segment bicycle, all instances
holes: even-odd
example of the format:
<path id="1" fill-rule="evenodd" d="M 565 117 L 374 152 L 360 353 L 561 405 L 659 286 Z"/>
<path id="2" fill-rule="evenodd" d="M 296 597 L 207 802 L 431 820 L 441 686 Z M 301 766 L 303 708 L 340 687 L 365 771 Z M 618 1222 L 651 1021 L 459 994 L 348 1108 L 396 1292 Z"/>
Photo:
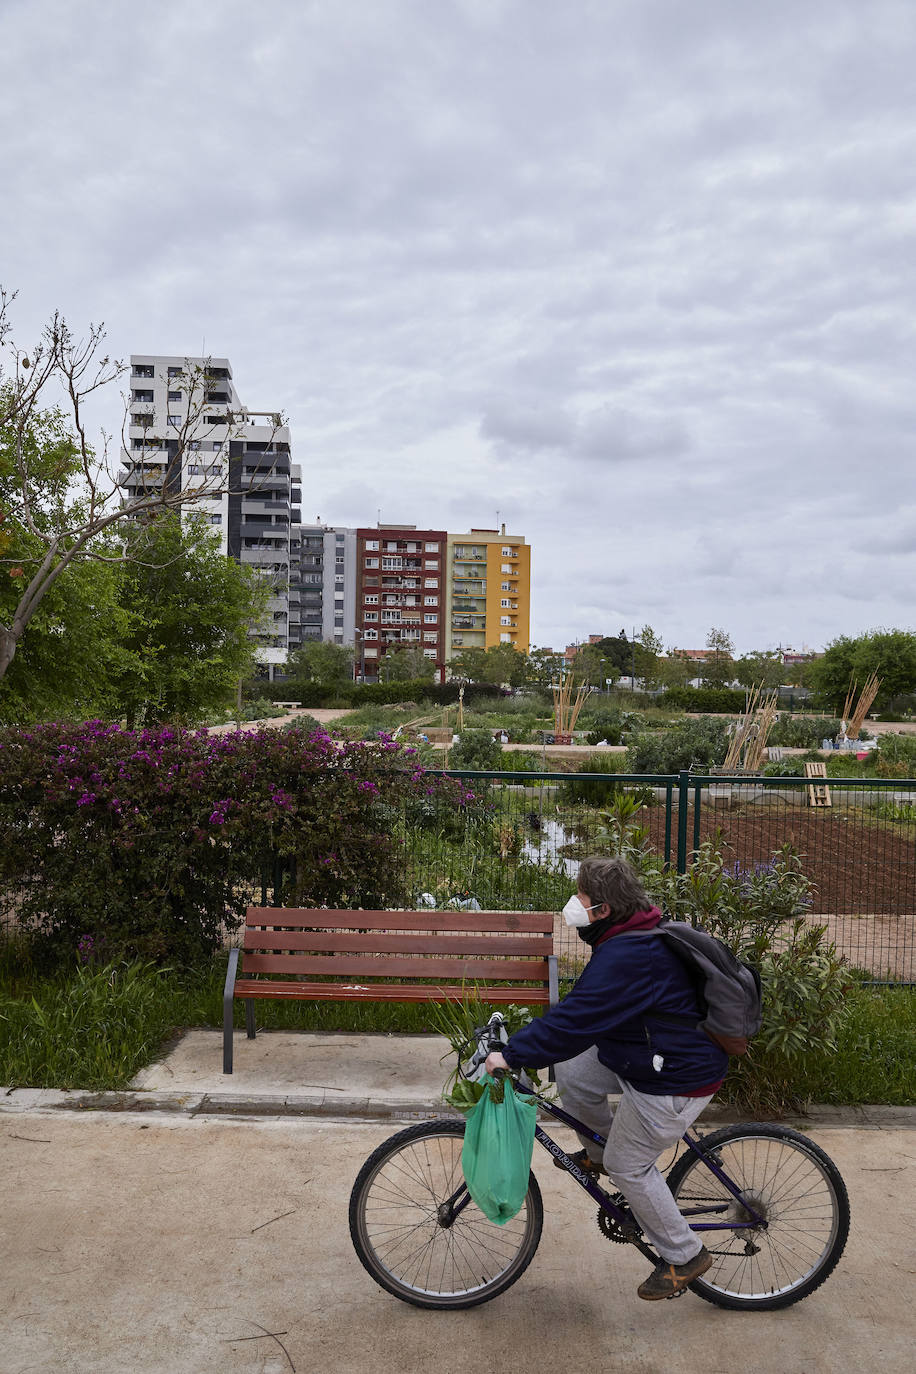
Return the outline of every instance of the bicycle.
<path id="1" fill-rule="evenodd" d="M 697 1296 L 724 1308 L 762 1311 L 788 1307 L 814 1292 L 837 1266 L 848 1236 L 850 1213 L 847 1191 L 836 1165 L 819 1146 L 791 1128 L 754 1122 L 723 1127 L 703 1137 L 693 1129 L 681 1138 L 688 1149 L 669 1166 L 667 1183 L 694 1231 L 703 1233 L 714 1265 L 688 1286 Z M 537 1250 L 543 1223 L 543 1199 L 533 1171 L 524 1203 L 518 1215 L 502 1227 L 488 1221 L 471 1200 L 460 1168 L 465 1121 L 445 1117 L 408 1127 L 379 1146 L 363 1164 L 352 1189 L 349 1211 L 351 1239 L 362 1264 L 379 1285 L 399 1299 L 421 1308 L 458 1310 L 482 1304 L 505 1292 L 527 1269 Z M 608 1192 L 547 1134 L 538 1120 L 534 1138 L 598 1205 L 597 1224 L 608 1241 L 633 1244 L 654 1266 L 660 1258 L 645 1239 L 622 1194 Z M 603 1146 L 606 1140 L 538 1092 L 523 1073 L 511 1074 L 513 1086 L 535 1101 L 544 1112 Z M 504 1043 L 499 1012 L 475 1032 L 476 1048 L 465 1070 L 459 1050 L 459 1073 L 473 1079 L 489 1052 Z"/>

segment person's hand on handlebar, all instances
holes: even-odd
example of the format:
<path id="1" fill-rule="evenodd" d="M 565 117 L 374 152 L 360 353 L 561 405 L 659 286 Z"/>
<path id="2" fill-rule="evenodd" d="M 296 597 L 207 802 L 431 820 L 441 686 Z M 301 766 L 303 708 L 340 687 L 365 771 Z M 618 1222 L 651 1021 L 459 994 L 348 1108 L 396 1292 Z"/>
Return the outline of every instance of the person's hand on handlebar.
<path id="1" fill-rule="evenodd" d="M 509 1070 L 509 1066 L 502 1053 L 497 1050 L 493 1050 L 487 1057 L 485 1064 L 486 1072 L 492 1075 L 499 1070 Z"/>

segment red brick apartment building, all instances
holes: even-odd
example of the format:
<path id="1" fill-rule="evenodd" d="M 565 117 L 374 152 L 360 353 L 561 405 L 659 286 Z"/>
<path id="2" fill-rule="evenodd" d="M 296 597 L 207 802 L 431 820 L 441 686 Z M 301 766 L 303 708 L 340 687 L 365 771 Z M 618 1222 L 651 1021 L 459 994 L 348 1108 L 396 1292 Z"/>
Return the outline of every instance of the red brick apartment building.
<path id="1" fill-rule="evenodd" d="M 447 532 L 440 530 L 419 530 L 409 524 L 357 529 L 357 580 L 355 634 L 357 676 L 366 681 L 378 681 L 380 660 L 389 650 L 403 645 L 421 648 L 425 656 L 435 662 L 437 683 L 445 680 L 445 641 Z"/>

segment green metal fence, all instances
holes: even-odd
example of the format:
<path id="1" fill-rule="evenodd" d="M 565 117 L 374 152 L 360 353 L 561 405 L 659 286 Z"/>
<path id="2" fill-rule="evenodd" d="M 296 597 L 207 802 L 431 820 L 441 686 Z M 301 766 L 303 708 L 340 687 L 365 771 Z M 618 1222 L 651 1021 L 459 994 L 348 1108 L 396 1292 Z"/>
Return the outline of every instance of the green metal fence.
<path id="1" fill-rule="evenodd" d="M 767 866 L 783 844 L 793 845 L 814 888 L 807 919 L 825 924 L 841 953 L 876 981 L 916 985 L 916 781 L 897 779 L 812 779 L 706 774 L 649 775 L 449 772 L 471 788 L 486 789 L 490 805 L 488 826 L 458 834 L 443 815 L 440 833 L 434 815 L 424 828 L 410 827 L 405 839 L 412 900 L 436 905 L 477 903 L 482 908 L 560 910 L 573 889 L 579 860 L 587 854 L 612 852 L 615 815 L 640 802 L 635 819 L 664 863 L 684 874 L 702 843 L 713 840 L 722 847 L 731 871 L 753 872 Z M 557 940 L 562 953 L 580 954 L 576 937 L 558 917 Z"/>

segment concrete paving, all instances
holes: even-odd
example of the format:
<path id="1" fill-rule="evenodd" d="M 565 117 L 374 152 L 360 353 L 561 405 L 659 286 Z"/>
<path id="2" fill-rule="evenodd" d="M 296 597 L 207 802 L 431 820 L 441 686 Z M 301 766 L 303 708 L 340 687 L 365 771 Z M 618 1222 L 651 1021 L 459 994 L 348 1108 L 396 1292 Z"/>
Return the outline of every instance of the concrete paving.
<path id="1" fill-rule="evenodd" d="M 244 1120 L 175 1114 L 143 1117 L 34 1108 L 0 1115 L 0 1168 L 4 1182 L 0 1227 L 4 1274 L 0 1322 L 0 1366 L 5 1374 L 64 1371 L 89 1374 L 233 1374 L 237 1371 L 404 1374 L 438 1368 L 513 1373 L 544 1367 L 638 1371 L 642 1374 L 718 1374 L 751 1366 L 759 1374 L 846 1374 L 873 1367 L 885 1374 L 911 1374 L 916 1331 L 913 1295 L 916 1264 L 910 1205 L 916 1180 L 916 1135 L 904 1128 L 842 1128 L 812 1132 L 846 1176 L 852 1200 L 853 1228 L 842 1264 L 820 1290 L 785 1312 L 751 1315 L 722 1311 L 689 1294 L 674 1303 L 642 1304 L 634 1292 L 647 1267 L 637 1252 L 601 1238 L 590 1201 L 537 1150 L 534 1165 L 545 1199 L 545 1230 L 534 1263 L 508 1292 L 481 1308 L 446 1314 L 413 1309 L 381 1290 L 360 1266 L 348 1237 L 348 1195 L 361 1163 L 393 1127 L 313 1118 Z"/>

